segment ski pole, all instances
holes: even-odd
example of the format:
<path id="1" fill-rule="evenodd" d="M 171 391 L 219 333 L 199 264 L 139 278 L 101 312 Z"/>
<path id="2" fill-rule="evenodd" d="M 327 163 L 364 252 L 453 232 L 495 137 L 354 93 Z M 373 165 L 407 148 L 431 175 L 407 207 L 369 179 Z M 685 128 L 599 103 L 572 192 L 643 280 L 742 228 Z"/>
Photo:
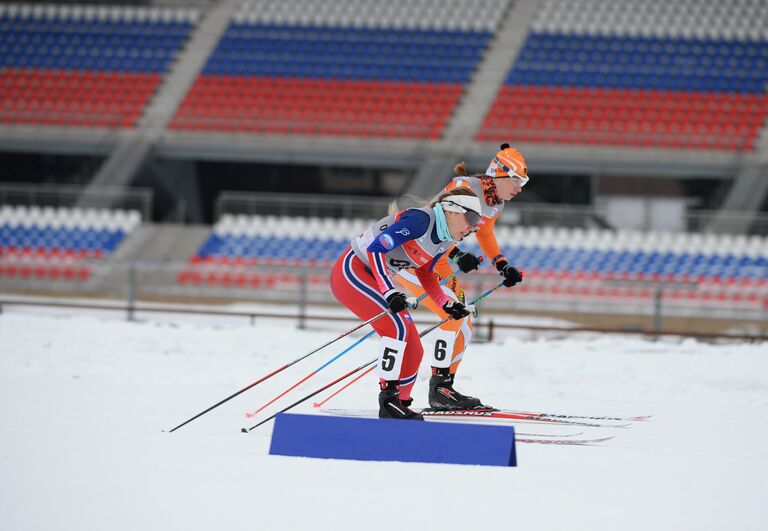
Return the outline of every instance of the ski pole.
<path id="1" fill-rule="evenodd" d="M 503 281 L 498 284 L 477 297 L 469 303 L 469 306 L 472 306 L 479 302 L 490 295 L 494 291 L 504 286 Z M 427 334 L 439 327 L 453 318 L 449 316 L 420 333 L 420 338 Z"/>
<path id="2" fill-rule="evenodd" d="M 373 371 L 375 367 L 371 366 L 365 371 L 361 374 L 337 390 L 320 402 L 313 403 L 313 407 L 320 407 L 324 405 L 328 401 L 336 396 L 353 384 L 364 377 L 366 375 Z"/>
<path id="3" fill-rule="evenodd" d="M 280 413 L 286 412 L 291 409 L 345 379 L 370 365 L 375 364 L 378 360 L 378 358 L 369 361 L 362 365 L 352 370 L 333 381 L 290 405 L 278 412 L 263 420 L 249 428 L 241 428 L 242 433 L 247 433 L 259 426 L 275 418 Z"/>
<path id="4" fill-rule="evenodd" d="M 259 413 L 290 392 L 295 389 L 351 350 L 361 343 L 370 336 L 374 334 L 375 330 L 371 330 L 370 332 L 345 349 L 325 363 L 316 369 L 284 391 L 254 411 L 245 413 L 246 418 L 251 418 Z M 415 304 L 411 307 L 415 308 L 421 300 L 422 300 L 428 295 L 424 293 L 416 299 Z M 443 285 L 456 275 L 455 272 L 441 281 L 439 285 Z"/>
<path id="5" fill-rule="evenodd" d="M 305 359 L 311 355 L 347 336 L 366 325 L 380 318 L 389 313 L 389 310 L 386 310 L 368 320 L 359 324 L 324 344 L 286 364 L 248 385 L 178 425 L 169 431 L 170 433 L 176 430 L 234 398 L 293 365 Z"/>
<path id="6" fill-rule="evenodd" d="M 320 407 L 328 401 L 336 396 L 369 373 L 375 368 L 372 367 L 321 401 L 313 404 L 313 407 Z M 503 282 L 498 285 L 488 290 L 473 300 L 470 304 L 475 304 L 489 295 L 494 291 L 503 286 Z M 442 321 L 432 326 L 421 333 L 420 334 L 420 338 L 434 330 L 449 320 L 450 320 L 450 316 Z"/>
<path id="7" fill-rule="evenodd" d="M 365 321 L 359 324 L 322 345 L 311 351 L 282 366 L 213 405 L 208 408 L 171 429 L 168 433 L 171 433 L 185 425 L 191 422 L 259 384 L 277 374 L 312 355 L 361 328 L 390 313 L 388 309 Z M 458 273 L 455 272 L 442 281 L 442 285 L 452 278 Z M 416 299 L 416 304 L 427 295 L 423 294 L 422 296 Z"/>
<path id="8" fill-rule="evenodd" d="M 285 412 L 300 404 L 352 375 L 377 362 L 379 358 L 376 358 L 343 375 L 332 382 L 313 392 L 267 418 L 248 428 L 242 428 L 241 431 L 247 433 L 259 426 L 275 418 L 277 414 Z M 503 286 L 503 281 L 498 284 L 481 295 L 475 298 L 470 304 L 475 304 Z M 419 334 L 420 339 L 452 318 L 449 316 Z"/>
<path id="9" fill-rule="evenodd" d="M 245 413 L 246 418 L 251 418 L 287 394 L 301 385 L 326 367 L 361 343 L 376 332 L 372 330 L 324 364 L 288 388 L 254 411 Z"/>

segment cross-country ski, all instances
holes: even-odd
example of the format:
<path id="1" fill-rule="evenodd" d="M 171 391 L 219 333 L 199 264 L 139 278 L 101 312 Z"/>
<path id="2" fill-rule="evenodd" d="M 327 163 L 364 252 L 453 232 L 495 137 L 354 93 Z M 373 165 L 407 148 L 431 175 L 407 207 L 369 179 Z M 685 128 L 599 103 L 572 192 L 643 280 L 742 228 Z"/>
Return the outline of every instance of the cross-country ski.
<path id="1" fill-rule="evenodd" d="M 491 421 L 516 422 L 520 423 L 543 424 L 603 428 L 628 428 L 632 423 L 606 423 L 584 422 L 555 418 L 551 418 L 538 415 L 520 414 L 494 410 L 441 410 L 412 408 L 414 411 L 422 415 L 425 420 L 442 421 Z M 374 418 L 378 413 L 372 410 L 336 409 L 321 409 L 322 412 L 330 415 L 367 417 Z"/>

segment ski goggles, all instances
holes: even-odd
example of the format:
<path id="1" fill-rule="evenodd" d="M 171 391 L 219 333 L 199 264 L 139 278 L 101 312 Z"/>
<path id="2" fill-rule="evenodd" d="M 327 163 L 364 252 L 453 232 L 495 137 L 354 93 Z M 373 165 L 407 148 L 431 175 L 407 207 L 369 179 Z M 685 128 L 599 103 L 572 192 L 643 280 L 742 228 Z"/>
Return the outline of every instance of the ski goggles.
<path id="1" fill-rule="evenodd" d="M 526 176 L 520 175 L 514 170 L 505 165 L 498 157 L 494 157 L 494 161 L 498 167 L 499 167 L 511 178 L 515 179 L 519 184 L 521 188 L 527 184 L 530 179 Z M 504 177 L 496 177 L 499 178 L 506 178 Z"/>
<path id="2" fill-rule="evenodd" d="M 443 200 L 441 204 L 445 210 L 463 214 L 465 219 L 470 226 L 475 227 L 479 224 L 482 218 L 481 214 L 475 211 L 469 209 L 455 202 L 449 198 Z"/>

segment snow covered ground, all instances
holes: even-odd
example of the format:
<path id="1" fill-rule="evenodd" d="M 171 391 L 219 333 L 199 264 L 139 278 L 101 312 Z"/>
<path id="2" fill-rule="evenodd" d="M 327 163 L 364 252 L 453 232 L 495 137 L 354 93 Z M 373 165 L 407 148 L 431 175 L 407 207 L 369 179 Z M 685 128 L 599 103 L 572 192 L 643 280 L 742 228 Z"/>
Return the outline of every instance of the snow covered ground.
<path id="1" fill-rule="evenodd" d="M 8 313 L 0 315 L 0 527 L 3 531 L 200 530 L 516 529 L 529 530 L 763 530 L 768 528 L 764 507 L 768 485 L 768 344 L 714 345 L 689 340 L 657 342 L 619 336 L 535 340 L 508 337 L 498 343 L 474 345 L 466 356 L 457 388 L 501 407 L 581 414 L 654 414 L 654 420 L 623 429 L 582 428 L 585 436 L 617 435 L 602 446 L 572 447 L 518 445 L 518 468 L 355 462 L 268 456 L 271 423 L 244 436 L 239 429 L 253 423 L 243 417 L 354 341 L 347 338 L 171 434 L 163 432 L 276 368 L 334 337 L 330 331 L 299 331 L 287 323 L 260 325 L 157 321 L 130 323 L 103 316 Z M 375 355 L 376 342 L 368 341 L 325 370 L 279 405 L 283 406 Z M 377 385 L 371 375 L 329 402 L 328 407 L 375 408 Z M 519 424 L 519 431 L 541 433 L 573 432 L 572 428 Z M 426 370 L 415 388 L 416 405 L 426 405 Z M 311 412 L 311 400 L 295 411 Z"/>

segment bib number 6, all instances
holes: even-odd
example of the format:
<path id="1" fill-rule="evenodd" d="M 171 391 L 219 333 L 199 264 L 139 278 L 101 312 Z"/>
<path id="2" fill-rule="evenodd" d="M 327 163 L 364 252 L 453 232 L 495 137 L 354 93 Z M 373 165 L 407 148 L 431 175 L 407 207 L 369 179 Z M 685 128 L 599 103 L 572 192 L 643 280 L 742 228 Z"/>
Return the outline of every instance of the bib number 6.
<path id="1" fill-rule="evenodd" d="M 446 359 L 447 351 L 446 352 L 447 343 L 444 339 L 439 339 L 435 342 L 434 357 L 436 361 L 443 361 Z"/>
<path id="2" fill-rule="evenodd" d="M 456 337 L 456 332 L 441 330 L 437 330 L 433 333 L 435 338 L 432 351 L 432 361 L 431 366 L 439 368 L 445 368 L 450 367 L 453 356 L 454 345 Z"/>

